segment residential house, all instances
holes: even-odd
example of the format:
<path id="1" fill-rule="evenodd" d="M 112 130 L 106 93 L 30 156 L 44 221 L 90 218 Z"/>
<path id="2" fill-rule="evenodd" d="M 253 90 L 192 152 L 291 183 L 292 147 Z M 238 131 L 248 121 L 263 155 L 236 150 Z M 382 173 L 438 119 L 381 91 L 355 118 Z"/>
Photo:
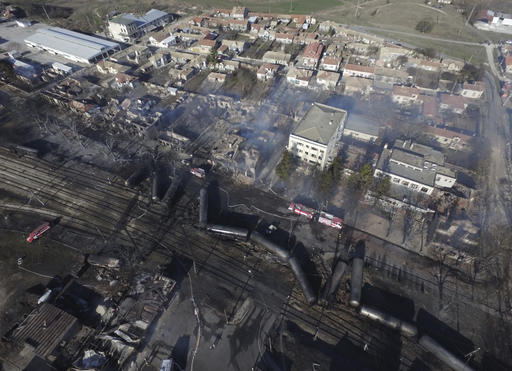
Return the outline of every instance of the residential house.
<path id="1" fill-rule="evenodd" d="M 117 88 L 121 88 L 125 87 L 134 88 L 136 83 L 137 77 L 120 72 L 115 75 L 115 85 Z"/>
<path id="2" fill-rule="evenodd" d="M 246 32 L 249 28 L 249 23 L 247 20 L 243 20 L 233 19 L 234 20 L 230 20 L 228 24 L 230 29 L 234 31 Z"/>
<path id="3" fill-rule="evenodd" d="M 337 85 L 340 78 L 340 74 L 336 72 L 324 71 L 318 71 L 316 78 L 316 82 L 320 85 L 327 89 L 334 89 Z"/>
<path id="4" fill-rule="evenodd" d="M 127 71 L 131 69 L 131 67 L 127 66 L 108 60 L 100 60 L 96 65 L 97 70 L 101 73 L 105 74 L 110 73 L 108 74 L 126 73 Z"/>
<path id="5" fill-rule="evenodd" d="M 398 58 L 402 56 L 407 56 L 411 54 L 411 50 L 403 47 L 397 46 L 382 46 L 379 51 L 379 55 L 377 65 L 382 66 L 388 66 L 392 64 Z"/>
<path id="6" fill-rule="evenodd" d="M 459 61 L 454 59 L 448 58 L 443 58 L 441 62 L 443 71 L 455 73 L 460 72 L 463 68 L 465 64 L 465 62 L 463 61 Z"/>
<path id="7" fill-rule="evenodd" d="M 370 94 L 372 90 L 372 80 L 364 78 L 348 76 L 348 77 L 343 76 L 342 81 L 344 84 L 345 89 L 344 91 L 346 95 L 352 95 L 356 94 L 359 95 L 366 96 Z"/>
<path id="8" fill-rule="evenodd" d="M 214 72 L 210 72 L 207 77 L 208 81 L 213 82 L 217 82 L 224 83 L 226 78 L 226 74 Z"/>
<path id="9" fill-rule="evenodd" d="M 276 33 L 275 36 L 275 41 L 284 44 L 292 44 L 295 35 L 291 33 Z"/>
<path id="10" fill-rule="evenodd" d="M 505 72 L 508 73 L 512 73 L 512 56 L 507 56 L 505 59 Z"/>
<path id="11" fill-rule="evenodd" d="M 257 78 L 260 80 L 265 81 L 271 79 L 273 79 L 278 71 L 280 66 L 276 64 L 271 64 L 268 63 L 261 65 L 257 72 Z"/>
<path id="12" fill-rule="evenodd" d="M 206 18 L 202 16 L 197 16 L 192 18 L 191 18 L 188 23 L 192 26 L 205 27 L 207 19 L 208 18 Z"/>
<path id="13" fill-rule="evenodd" d="M 470 144 L 472 137 L 449 129 L 437 127 L 433 127 L 429 126 L 426 131 L 427 134 L 433 137 L 433 138 L 439 145 L 455 150 L 460 150 L 469 149 Z"/>
<path id="14" fill-rule="evenodd" d="M 347 63 L 343 69 L 343 76 L 346 77 L 350 76 L 355 77 L 359 77 L 373 79 L 374 77 L 375 67 L 371 66 L 366 66 L 353 64 L 349 64 Z"/>
<path id="15" fill-rule="evenodd" d="M 217 45 L 217 40 L 201 39 L 190 49 L 194 52 L 196 52 L 202 54 L 209 54 Z"/>
<path id="16" fill-rule="evenodd" d="M 351 114 L 348 118 L 343 131 L 343 137 L 350 137 L 359 141 L 366 142 L 374 142 L 378 139 L 381 128 L 379 124 L 372 119 L 359 115 L 355 114 Z"/>
<path id="17" fill-rule="evenodd" d="M 289 138 L 288 149 L 292 155 L 298 158 L 303 162 L 309 164 L 316 165 L 323 169 L 325 166 L 329 165 L 336 155 L 338 147 L 343 131 L 345 121 L 347 116 L 347 112 L 341 109 L 318 103 L 314 103 L 290 135 Z"/>
<path id="18" fill-rule="evenodd" d="M 462 114 L 464 111 L 466 106 L 463 97 L 459 95 L 441 94 L 440 97 L 440 108 L 443 110 L 450 110 L 454 112 L 455 113 Z"/>
<path id="19" fill-rule="evenodd" d="M 374 86 L 376 89 L 391 90 L 393 89 L 394 85 L 401 85 L 407 83 L 409 79 L 407 71 L 377 66 L 375 67 L 374 82 Z"/>
<path id="20" fill-rule="evenodd" d="M 413 87 L 399 86 L 394 86 L 392 96 L 392 101 L 400 105 L 410 105 L 418 102 L 419 100 L 420 93 L 419 89 Z"/>
<path id="21" fill-rule="evenodd" d="M 293 67 L 291 67 L 288 72 L 286 77 L 288 82 L 297 86 L 302 87 L 308 87 L 310 81 L 314 73 L 310 70 L 300 69 Z"/>
<path id="22" fill-rule="evenodd" d="M 266 29 L 266 25 L 265 24 L 257 23 L 252 23 L 250 27 L 250 33 L 253 34 L 258 34 Z"/>
<path id="23" fill-rule="evenodd" d="M 265 62 L 273 64 L 280 64 L 286 66 L 288 66 L 290 62 L 291 56 L 290 54 L 282 53 L 281 52 L 267 51 L 263 56 L 262 60 Z"/>
<path id="24" fill-rule="evenodd" d="M 175 45 L 177 42 L 177 38 L 171 34 L 167 31 L 162 31 L 151 35 L 148 39 L 151 45 L 160 48 L 168 48 L 172 45 Z"/>
<path id="25" fill-rule="evenodd" d="M 341 58 L 337 57 L 325 56 L 322 60 L 320 67 L 325 70 L 327 71 L 331 71 L 336 72 L 339 70 L 342 60 Z"/>
<path id="26" fill-rule="evenodd" d="M 438 120 L 438 116 L 437 101 L 435 96 L 421 95 L 420 94 L 419 99 L 422 103 L 422 110 L 423 116 L 427 119 L 435 121 Z"/>
<path id="27" fill-rule="evenodd" d="M 223 72 L 232 73 L 236 71 L 240 66 L 240 62 L 232 60 L 224 60 L 216 64 L 216 68 L 220 71 Z"/>
<path id="28" fill-rule="evenodd" d="M 248 13 L 248 9 L 246 7 L 236 6 L 232 9 L 230 16 L 235 19 L 242 20 L 243 20 L 247 17 Z"/>
<path id="29" fill-rule="evenodd" d="M 474 84 L 466 83 L 463 84 L 463 88 L 461 92 L 461 95 L 466 98 L 476 99 L 480 99 L 482 96 L 484 92 L 484 85 L 483 83 L 479 81 L 480 82 L 475 82 Z"/>
<path id="30" fill-rule="evenodd" d="M 310 68 L 316 68 L 318 64 L 322 54 L 323 50 L 323 43 L 315 42 L 308 45 L 307 46 L 302 54 L 302 62 L 303 66 Z"/>
<path id="31" fill-rule="evenodd" d="M 231 40 L 223 39 L 222 42 L 222 46 L 227 46 L 230 51 L 235 51 L 233 52 L 241 53 L 246 49 L 247 45 L 246 41 L 240 40 Z"/>
<path id="32" fill-rule="evenodd" d="M 301 45 L 308 45 L 312 43 L 316 40 L 318 36 L 316 33 L 312 32 L 302 32 L 293 38 L 293 43 Z"/>

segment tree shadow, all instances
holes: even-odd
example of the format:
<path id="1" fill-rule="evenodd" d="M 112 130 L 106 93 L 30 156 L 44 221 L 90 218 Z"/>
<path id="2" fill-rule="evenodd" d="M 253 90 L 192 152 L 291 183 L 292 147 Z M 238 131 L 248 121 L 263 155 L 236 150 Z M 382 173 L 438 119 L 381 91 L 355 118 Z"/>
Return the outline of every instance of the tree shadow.
<path id="1" fill-rule="evenodd" d="M 363 288 L 362 299 L 363 297 L 363 303 L 379 309 L 393 316 L 406 321 L 413 321 L 415 313 L 415 308 L 414 301 L 408 298 L 392 293 L 366 283 Z"/>

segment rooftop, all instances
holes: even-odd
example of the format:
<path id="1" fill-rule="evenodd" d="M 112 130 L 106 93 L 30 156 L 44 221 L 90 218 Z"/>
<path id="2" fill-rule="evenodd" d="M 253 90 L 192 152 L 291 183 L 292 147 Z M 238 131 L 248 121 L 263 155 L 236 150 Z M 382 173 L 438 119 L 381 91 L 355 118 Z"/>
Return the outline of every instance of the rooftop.
<path id="1" fill-rule="evenodd" d="M 362 115 L 354 114 L 350 114 L 345 125 L 345 129 L 351 130 L 375 136 L 379 136 L 380 124 L 369 118 Z"/>
<path id="2" fill-rule="evenodd" d="M 314 42 L 314 43 L 309 44 L 305 49 L 302 55 L 304 58 L 308 58 L 319 59 L 322 53 L 323 49 L 323 44 L 322 44 L 318 42 Z"/>
<path id="3" fill-rule="evenodd" d="M 454 109 L 464 109 L 464 100 L 462 96 L 445 94 L 440 94 L 441 104 L 446 105 Z"/>
<path id="4" fill-rule="evenodd" d="M 393 95 L 403 96 L 410 97 L 419 96 L 420 92 L 417 88 L 412 87 L 400 86 L 394 86 L 393 89 Z"/>
<path id="5" fill-rule="evenodd" d="M 371 66 L 367 66 L 352 64 L 346 64 L 344 68 L 345 70 L 349 70 L 361 72 L 374 73 L 375 71 L 375 67 Z"/>
<path id="6" fill-rule="evenodd" d="M 302 119 L 297 127 L 293 132 L 292 135 L 298 136 L 324 145 L 327 145 L 338 128 L 342 124 L 345 119 L 347 112 L 344 110 L 318 103 L 314 103 Z"/>
<path id="7" fill-rule="evenodd" d="M 12 336 L 13 340 L 17 343 L 26 343 L 34 347 L 33 352 L 43 358 L 47 357 L 70 331 L 74 326 L 78 325 L 77 319 L 71 315 L 48 303 L 44 303 L 40 307 L 35 309 L 18 327 L 14 332 Z"/>
<path id="8" fill-rule="evenodd" d="M 419 155 L 423 156 L 425 160 L 439 165 L 444 165 L 445 159 L 444 155 L 439 151 L 432 148 L 431 147 L 410 141 L 396 140 L 393 148 L 400 148 Z"/>
<path id="9" fill-rule="evenodd" d="M 40 29 L 30 36 L 25 39 L 25 42 L 42 46 L 52 49 L 58 52 L 58 53 L 77 57 L 81 59 L 89 60 L 109 50 L 120 47 L 117 43 L 99 38 L 57 27 L 52 27 L 47 29 Z"/>
<path id="10" fill-rule="evenodd" d="M 395 155 L 395 152 L 405 152 L 400 150 L 392 149 L 392 150 L 385 148 L 382 153 L 377 164 L 377 169 L 381 170 L 388 173 L 393 174 L 406 179 L 430 186 L 434 187 L 436 172 L 433 170 L 417 170 L 398 164 L 389 161 L 392 155 Z"/>

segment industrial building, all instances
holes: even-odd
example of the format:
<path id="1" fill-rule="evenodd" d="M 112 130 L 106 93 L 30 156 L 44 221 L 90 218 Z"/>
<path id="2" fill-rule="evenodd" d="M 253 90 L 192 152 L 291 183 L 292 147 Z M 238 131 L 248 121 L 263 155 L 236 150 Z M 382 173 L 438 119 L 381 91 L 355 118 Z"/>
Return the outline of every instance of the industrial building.
<path id="1" fill-rule="evenodd" d="M 92 63 L 107 57 L 115 50 L 120 50 L 120 45 L 114 42 L 57 27 L 38 29 L 35 33 L 29 36 L 24 40 L 27 45 L 36 48 L 47 51 L 56 55 L 60 55 L 75 62 L 86 63 Z"/>
<path id="2" fill-rule="evenodd" d="M 305 115 L 295 130 L 290 134 L 289 139 L 288 150 L 295 156 L 307 163 L 317 165 L 322 169 L 331 162 L 336 155 L 335 150 L 343 132 L 344 125 L 347 115 L 346 111 L 338 108 L 318 103 L 314 103 Z"/>

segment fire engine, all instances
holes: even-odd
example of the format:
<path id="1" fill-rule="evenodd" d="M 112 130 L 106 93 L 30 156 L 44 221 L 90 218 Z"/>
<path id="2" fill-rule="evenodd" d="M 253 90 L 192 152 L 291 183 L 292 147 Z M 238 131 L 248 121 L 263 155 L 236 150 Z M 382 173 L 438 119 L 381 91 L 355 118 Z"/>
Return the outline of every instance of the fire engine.
<path id="1" fill-rule="evenodd" d="M 343 225 L 343 220 L 340 218 L 328 213 L 324 212 L 320 212 L 320 214 L 318 220 L 321 223 L 328 226 L 340 229 L 342 229 Z"/>
<path id="2" fill-rule="evenodd" d="M 46 222 L 44 223 L 32 231 L 29 235 L 26 240 L 30 243 L 34 241 L 33 240 L 40 238 L 43 233 L 44 233 L 51 228 L 51 226 L 49 222 Z"/>
<path id="3" fill-rule="evenodd" d="M 205 178 L 206 174 L 204 169 L 200 168 L 193 168 L 190 170 L 191 174 L 192 174 L 202 179 L 203 178 Z"/>
<path id="4" fill-rule="evenodd" d="M 307 207 L 301 204 L 292 202 L 288 208 L 288 209 L 296 214 L 305 216 L 310 219 L 314 219 L 313 218 L 315 214 L 315 210 L 312 208 Z"/>

